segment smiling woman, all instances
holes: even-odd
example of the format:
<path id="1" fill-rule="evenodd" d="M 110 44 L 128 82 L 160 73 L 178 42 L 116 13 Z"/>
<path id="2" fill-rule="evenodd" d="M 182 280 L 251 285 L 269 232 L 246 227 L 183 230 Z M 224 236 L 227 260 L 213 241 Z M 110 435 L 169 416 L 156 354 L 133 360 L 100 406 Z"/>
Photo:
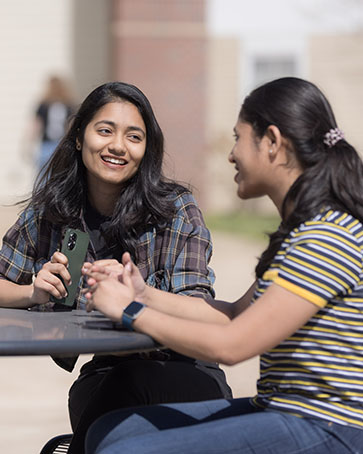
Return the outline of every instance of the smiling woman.
<path id="1" fill-rule="evenodd" d="M 213 297 L 214 272 L 208 266 L 212 250 L 211 239 L 201 213 L 188 189 L 164 177 L 161 170 L 164 152 L 163 134 L 145 95 L 135 86 L 120 82 L 111 82 L 98 87 L 86 98 L 73 118 L 68 131 L 56 149 L 50 162 L 38 178 L 31 197 L 16 223 L 5 235 L 0 253 L 0 305 L 10 307 L 33 307 L 39 309 L 58 309 L 49 300 L 51 296 L 58 298 L 65 296 L 66 290 L 59 275 L 68 286 L 70 279 L 67 259 L 58 249 L 67 226 L 87 231 L 91 239 L 86 261 L 123 268 L 119 261 L 124 251 L 130 251 L 148 285 L 169 292 L 201 297 L 207 299 Z M 69 452 L 81 454 L 84 448 L 84 436 L 89 426 L 97 417 L 110 410 L 129 406 L 176 401 L 194 401 L 207 398 L 229 397 L 231 393 L 222 371 L 215 362 L 204 362 L 166 350 L 147 354 L 122 357 L 114 356 L 96 356 L 82 367 L 79 379 L 73 384 L 69 396 L 69 408 L 72 427 L 75 432 Z M 71 371 L 77 358 L 57 358 L 56 363 Z M 85 298 L 80 287 L 73 308 L 85 308 Z"/>
<path id="2" fill-rule="evenodd" d="M 75 141 L 82 151 L 82 159 L 87 171 L 88 196 L 93 206 L 97 207 L 99 212 L 108 215 L 112 214 L 114 202 L 118 199 L 119 192 L 136 173 L 144 156 L 146 147 L 146 129 L 145 124 L 137 108 L 129 102 L 120 101 L 106 104 L 97 112 L 92 120 L 86 127 L 82 145 L 79 139 Z"/>

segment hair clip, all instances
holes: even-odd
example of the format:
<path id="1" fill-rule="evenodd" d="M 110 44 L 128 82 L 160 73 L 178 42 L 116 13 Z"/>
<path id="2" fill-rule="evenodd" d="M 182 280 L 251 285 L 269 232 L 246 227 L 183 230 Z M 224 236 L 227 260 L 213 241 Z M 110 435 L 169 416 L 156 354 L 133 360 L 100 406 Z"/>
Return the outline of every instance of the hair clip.
<path id="1" fill-rule="evenodd" d="M 344 133 L 338 128 L 331 128 L 324 136 L 324 142 L 329 148 L 333 147 L 336 143 L 343 139 L 344 139 Z"/>

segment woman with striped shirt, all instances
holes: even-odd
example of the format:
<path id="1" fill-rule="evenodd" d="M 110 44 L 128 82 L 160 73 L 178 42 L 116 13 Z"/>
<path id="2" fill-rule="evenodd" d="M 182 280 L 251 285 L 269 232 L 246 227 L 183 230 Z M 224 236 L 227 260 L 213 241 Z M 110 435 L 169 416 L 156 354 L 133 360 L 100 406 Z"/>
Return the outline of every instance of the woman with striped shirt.
<path id="1" fill-rule="evenodd" d="M 327 100 L 315 85 L 297 78 L 283 78 L 268 83 L 254 90 L 244 101 L 234 130 L 236 141 L 228 159 L 235 165 L 238 197 L 245 199 L 268 195 L 279 210 L 282 220 L 256 266 L 256 281 L 243 297 L 233 303 L 218 301 L 208 305 L 202 300 L 187 305 L 186 298 L 164 293 L 146 286 L 127 253 L 123 258 L 125 268 L 122 275 L 100 267 L 88 268 L 88 311 L 97 308 L 114 320 L 122 320 L 127 327 L 148 334 L 162 344 L 186 355 L 231 365 L 261 354 L 261 375 L 257 385 L 257 395 L 251 398 L 156 406 L 118 411 L 102 417 L 89 429 L 86 453 L 109 454 L 118 452 L 137 453 L 243 453 L 268 454 L 292 453 L 327 454 L 363 453 L 363 165 L 355 149 L 345 140 Z"/>

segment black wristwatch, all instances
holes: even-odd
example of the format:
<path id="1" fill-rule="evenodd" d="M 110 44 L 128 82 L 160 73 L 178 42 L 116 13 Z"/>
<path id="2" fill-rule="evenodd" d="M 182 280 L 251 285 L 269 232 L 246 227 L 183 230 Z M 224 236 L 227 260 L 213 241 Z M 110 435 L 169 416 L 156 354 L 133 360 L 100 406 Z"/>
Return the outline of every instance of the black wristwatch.
<path id="1" fill-rule="evenodd" d="M 145 304 L 140 303 L 136 301 L 133 301 L 124 309 L 121 320 L 123 327 L 124 327 L 129 330 L 132 331 L 133 329 L 132 325 L 134 321 L 144 310 L 146 306 Z"/>

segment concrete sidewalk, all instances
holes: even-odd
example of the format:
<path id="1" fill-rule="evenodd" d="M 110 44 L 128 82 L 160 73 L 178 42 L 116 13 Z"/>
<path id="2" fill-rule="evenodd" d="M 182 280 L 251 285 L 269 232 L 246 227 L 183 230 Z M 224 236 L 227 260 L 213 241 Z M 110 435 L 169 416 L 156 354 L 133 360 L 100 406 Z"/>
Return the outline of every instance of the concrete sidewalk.
<path id="1" fill-rule="evenodd" d="M 0 357 L 0 452 L 6 454 L 37 454 L 45 442 L 54 435 L 70 432 L 67 410 L 67 400 L 68 390 L 72 383 L 77 377 L 80 366 L 89 359 L 90 355 L 82 355 L 77 362 L 76 368 L 71 374 L 61 369 L 48 357 Z M 212 265 L 216 272 L 217 277 L 216 286 L 217 298 L 233 301 L 239 297 L 253 282 L 253 270 L 256 263 L 256 258 L 260 253 L 262 249 L 261 245 L 235 237 L 218 234 L 213 234 L 214 246 L 214 256 L 212 260 Z M 255 384 L 258 373 L 258 362 L 256 358 L 236 366 L 230 367 L 224 367 L 230 384 L 234 392 L 235 397 L 252 395 L 255 391 Z M 4 232 L 15 220 L 18 209 L 9 208 L 0 210 L 0 231 L 1 239 Z"/>

